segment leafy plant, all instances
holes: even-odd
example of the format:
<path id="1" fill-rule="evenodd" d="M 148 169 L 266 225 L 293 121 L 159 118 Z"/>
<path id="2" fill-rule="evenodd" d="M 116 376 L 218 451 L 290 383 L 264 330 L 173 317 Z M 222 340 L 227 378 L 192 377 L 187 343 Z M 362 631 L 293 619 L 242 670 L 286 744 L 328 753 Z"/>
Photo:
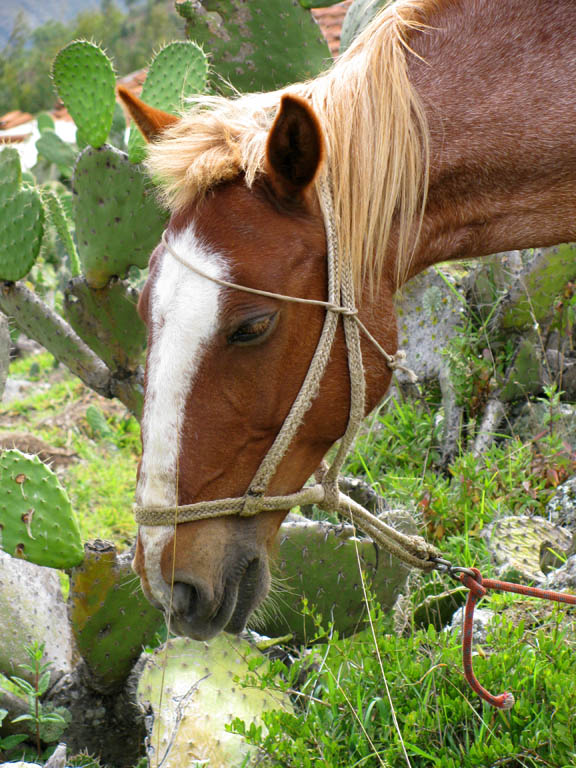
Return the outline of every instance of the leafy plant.
<path id="1" fill-rule="evenodd" d="M 19 666 L 32 674 L 33 678 L 32 683 L 20 677 L 13 676 L 9 679 L 28 700 L 29 712 L 14 718 L 13 723 L 28 721 L 34 726 L 36 747 L 38 755 L 42 756 L 42 741 L 48 741 L 53 742 L 58 740 L 68 725 L 69 719 L 67 710 L 63 708 L 50 708 L 42 704 L 41 699 L 48 690 L 50 683 L 50 662 L 41 662 L 44 655 L 44 645 L 36 642 L 24 649 L 30 660 L 30 664 L 23 664 Z"/>
<path id="2" fill-rule="evenodd" d="M 13 749 L 23 742 L 27 740 L 28 735 L 24 733 L 22 734 L 12 734 L 4 737 L 0 736 L 0 752 L 7 752 Z M 0 728 L 4 720 L 8 714 L 8 710 L 0 708 Z"/>

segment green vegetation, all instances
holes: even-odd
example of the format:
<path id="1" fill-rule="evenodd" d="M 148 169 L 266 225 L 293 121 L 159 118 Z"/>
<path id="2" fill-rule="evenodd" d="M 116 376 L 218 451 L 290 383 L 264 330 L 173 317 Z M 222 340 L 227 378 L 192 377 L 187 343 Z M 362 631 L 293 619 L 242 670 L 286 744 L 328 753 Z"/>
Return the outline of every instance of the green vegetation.
<path id="1" fill-rule="evenodd" d="M 8 43 L 0 52 L 0 115 L 16 108 L 33 113 L 52 107 L 56 100 L 56 94 L 50 79 L 50 69 L 52 61 L 60 49 L 73 40 L 81 38 L 95 41 L 103 46 L 115 60 L 118 73 L 124 75 L 144 67 L 148 62 L 150 52 L 157 49 L 166 42 L 183 36 L 183 23 L 172 11 L 172 4 L 164 0 L 136 0 L 130 3 L 130 10 L 124 14 L 113 0 L 102 0 L 100 10 L 88 10 L 80 13 L 72 23 L 50 21 L 33 30 L 26 23 L 24 13 L 18 17 Z"/>
<path id="2" fill-rule="evenodd" d="M 140 451 L 139 427 L 135 418 L 122 406 L 97 396 L 63 368 L 55 365 L 56 361 L 47 353 L 11 362 L 9 375 L 15 378 L 28 378 L 42 385 L 29 396 L 10 403 L 9 411 L 0 416 L 0 434 L 16 431 L 16 424 L 25 423 L 29 431 L 50 445 L 65 449 L 78 458 L 62 469 L 60 475 L 69 495 L 78 520 L 82 539 L 107 538 L 113 541 L 122 549 L 134 538 L 134 523 L 132 513 L 135 473 Z"/>

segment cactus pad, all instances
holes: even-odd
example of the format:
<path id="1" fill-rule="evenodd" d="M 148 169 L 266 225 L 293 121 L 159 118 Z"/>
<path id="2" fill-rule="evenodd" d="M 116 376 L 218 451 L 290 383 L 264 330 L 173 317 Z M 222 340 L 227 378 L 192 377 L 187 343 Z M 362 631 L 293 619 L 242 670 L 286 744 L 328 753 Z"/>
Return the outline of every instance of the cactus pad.
<path id="1" fill-rule="evenodd" d="M 127 284 L 121 281 L 111 281 L 104 289 L 91 289 L 83 278 L 77 278 L 69 282 L 66 288 L 64 309 L 71 326 L 88 345 L 108 366 L 113 371 L 119 369 L 131 371 L 143 362 L 143 354 L 146 344 L 146 329 L 136 310 L 138 293 Z"/>
<path id="2" fill-rule="evenodd" d="M 371 539 L 354 539 L 354 527 L 335 525 L 321 521 L 304 521 L 284 523 L 280 530 L 280 547 L 271 571 L 280 587 L 270 597 L 262 612 L 263 616 L 257 629 L 273 638 L 291 632 L 297 642 L 306 642 L 315 632 L 313 619 L 302 614 L 303 597 L 321 615 L 324 627 L 333 620 L 335 629 L 342 635 L 350 634 L 361 628 L 366 617 L 366 611 L 360 569 L 364 572 L 366 584 L 384 608 L 391 608 L 405 584 L 409 570 L 386 552 L 378 552 Z M 385 521 L 411 534 L 415 529 L 414 521 L 404 513 L 389 513 L 392 519 Z"/>
<path id="3" fill-rule="evenodd" d="M 82 562 L 83 554 L 78 525 L 69 500 L 56 475 L 35 456 L 26 455 L 17 450 L 8 450 L 0 454 L 0 484 L 1 488 L 0 517 L 1 548 L 13 557 L 19 557 L 39 565 L 58 568 L 69 568 Z"/>
<path id="4" fill-rule="evenodd" d="M 69 601 L 69 616 L 76 643 L 93 677 L 91 684 L 103 691 L 110 690 L 123 683 L 130 672 L 144 645 L 149 644 L 164 627 L 163 614 L 151 605 L 144 596 L 131 569 L 131 556 L 127 554 L 118 556 L 112 544 L 98 540 L 86 544 L 84 562 L 71 573 Z"/>
<path id="5" fill-rule="evenodd" d="M 506 300 L 500 324 L 501 329 L 512 331 L 522 331 L 526 328 L 532 328 L 535 323 L 542 323 L 552 315 L 555 300 L 566 284 L 576 279 L 576 244 L 567 244 L 538 250 L 535 257 L 527 266 L 520 275 Z"/>
<path id="6" fill-rule="evenodd" d="M 72 42 L 61 50 L 54 61 L 52 76 L 59 94 L 78 127 L 78 140 L 98 148 L 105 143 L 111 128 L 115 104 L 115 76 L 111 61 L 98 46 L 90 42 L 81 40 Z"/>
<path id="7" fill-rule="evenodd" d="M 34 264 L 40 250 L 44 228 L 44 212 L 37 189 L 33 186 L 22 185 L 22 175 L 19 157 L 16 149 L 8 148 L 0 153 L 0 229 L 2 236 L 0 243 L 0 280 L 15 281 L 25 276 Z"/>
<path id="8" fill-rule="evenodd" d="M 172 639 L 148 658 L 138 684 L 137 701 L 142 710 L 154 714 L 153 730 L 149 739 L 148 754 L 151 765 L 161 764 L 167 768 L 197 765 L 209 765 L 215 768 L 236 768 L 253 765 L 256 757 L 255 748 L 246 744 L 240 736 L 226 731 L 224 727 L 236 717 L 242 718 L 248 727 L 251 722 L 263 728 L 262 713 L 271 710 L 286 709 L 290 706 L 287 698 L 276 692 L 241 686 L 241 681 L 260 659 L 263 665 L 268 665 L 265 657 L 245 640 L 221 634 L 208 643 L 182 638 Z"/>
<path id="9" fill-rule="evenodd" d="M 36 143 L 36 147 L 39 153 L 50 163 L 56 164 L 62 173 L 68 177 L 71 176 L 73 167 L 76 157 L 76 153 L 72 147 L 61 139 L 53 130 L 45 129 Z"/>
<path id="10" fill-rule="evenodd" d="M 148 105 L 172 113 L 180 112 L 184 105 L 184 98 L 201 93 L 205 90 L 208 65 L 206 56 L 200 47 L 194 43 L 181 41 L 171 43 L 160 50 L 151 63 L 144 84 L 141 97 Z M 128 146 L 128 154 L 131 162 L 141 162 L 145 155 L 145 143 L 136 126 L 132 126 Z"/>
<path id="11" fill-rule="evenodd" d="M 389 4 L 392 0 L 354 0 L 347 12 L 343 22 L 340 45 L 340 54 L 348 48 L 355 37 L 357 37 L 373 18 L 379 9 Z"/>
<path id="12" fill-rule="evenodd" d="M 520 578 L 538 581 L 544 580 L 544 573 L 542 569 L 542 558 L 547 558 L 549 553 L 563 553 L 568 551 L 572 542 L 572 537 L 568 530 L 556 525 L 541 517 L 513 516 L 499 519 L 486 528 L 483 534 L 489 550 L 504 573 L 520 574 Z"/>
<path id="13" fill-rule="evenodd" d="M 103 288 L 112 276 L 124 277 L 132 264 L 144 269 L 147 264 L 150 253 L 159 241 L 167 216 L 158 206 L 149 183 L 139 167 L 131 164 L 124 153 L 107 146 L 100 149 L 87 148 L 82 152 L 75 167 L 74 178 L 76 235 L 80 258 L 88 284 L 94 288 Z"/>
<path id="14" fill-rule="evenodd" d="M 212 55 L 210 68 L 241 92 L 274 90 L 293 82 L 310 78 L 322 72 L 331 60 L 329 49 L 318 26 L 309 12 L 296 2 L 284 0 L 252 0 L 248 3 L 243 0 L 203 0 L 199 2 L 188 0 L 177 4 L 177 11 L 187 20 L 187 33 L 191 40 L 206 46 Z M 215 85 L 221 88 L 222 80 L 215 80 Z"/>

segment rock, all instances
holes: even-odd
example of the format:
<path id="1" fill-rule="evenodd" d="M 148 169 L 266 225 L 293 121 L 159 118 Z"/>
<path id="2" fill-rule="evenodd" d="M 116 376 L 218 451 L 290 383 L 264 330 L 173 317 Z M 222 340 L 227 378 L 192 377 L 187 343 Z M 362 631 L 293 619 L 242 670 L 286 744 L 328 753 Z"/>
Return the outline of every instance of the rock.
<path id="1" fill-rule="evenodd" d="M 499 615 L 490 609 L 476 608 L 474 612 L 472 640 L 473 645 L 481 645 L 485 643 L 489 629 Z M 452 632 L 461 633 L 463 624 L 465 608 L 461 606 L 454 614 L 449 629 Z"/>
<path id="2" fill-rule="evenodd" d="M 36 385 L 34 383 L 24 379 L 7 378 L 5 382 L 5 387 L 3 392 L 2 401 L 5 405 L 13 401 L 21 399 L 27 396 L 28 392 Z"/>
<path id="3" fill-rule="evenodd" d="M 576 534 L 576 476 L 569 479 L 557 488 L 553 496 L 549 501 L 546 507 L 546 514 L 549 521 L 554 524 L 562 526 Z"/>
<path id="4" fill-rule="evenodd" d="M 511 433 L 526 443 L 536 437 L 552 431 L 572 446 L 576 446 L 576 406 L 565 403 L 560 403 L 551 408 L 548 402 L 527 402 L 520 408 L 512 422 Z"/>
<path id="5" fill-rule="evenodd" d="M 546 589 L 557 591 L 576 590 L 576 555 L 571 555 L 560 568 L 550 572 L 547 576 L 543 586 Z"/>
<path id="6" fill-rule="evenodd" d="M 458 327 L 462 324 L 465 311 L 465 292 L 458 284 L 451 272 L 431 268 L 409 281 L 402 290 L 395 300 L 398 319 L 398 331 L 399 347 L 407 352 L 406 365 L 413 370 L 421 381 L 438 378 L 445 365 L 443 350 L 450 339 L 455 336 Z M 407 375 L 398 370 L 396 377 L 399 383 L 406 385 L 409 381 Z M 460 302 L 457 297 L 458 293 L 463 298 Z M 452 286 L 453 290 L 449 289 L 448 284 Z"/>
<path id="7" fill-rule="evenodd" d="M 51 684 L 70 671 L 73 661 L 74 647 L 65 604 L 62 594 L 58 572 L 52 569 L 39 566 L 13 558 L 0 550 L 0 625 L 2 629 L 2 640 L 0 644 L 0 672 L 31 679 L 31 674 L 17 665 L 30 663 L 24 647 L 34 642 L 45 643 L 44 661 L 51 663 Z"/>

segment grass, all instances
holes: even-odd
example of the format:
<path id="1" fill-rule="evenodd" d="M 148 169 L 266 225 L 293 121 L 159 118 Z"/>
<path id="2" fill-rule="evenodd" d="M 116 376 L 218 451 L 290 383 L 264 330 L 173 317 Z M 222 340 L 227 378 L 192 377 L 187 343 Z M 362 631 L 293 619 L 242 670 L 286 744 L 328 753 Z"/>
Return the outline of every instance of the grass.
<path id="1" fill-rule="evenodd" d="M 87 388 L 64 368 L 56 366 L 54 359 L 48 352 L 11 362 L 9 376 L 16 378 L 24 378 L 36 382 L 37 386 L 30 394 L 12 403 L 0 417 L 0 433 L 28 431 L 54 447 L 65 448 L 77 458 L 59 473 L 72 501 L 84 539 L 107 538 L 123 550 L 135 537 L 135 525 L 132 514 L 137 465 L 140 452 L 139 425 L 121 404 L 102 398 Z"/>

